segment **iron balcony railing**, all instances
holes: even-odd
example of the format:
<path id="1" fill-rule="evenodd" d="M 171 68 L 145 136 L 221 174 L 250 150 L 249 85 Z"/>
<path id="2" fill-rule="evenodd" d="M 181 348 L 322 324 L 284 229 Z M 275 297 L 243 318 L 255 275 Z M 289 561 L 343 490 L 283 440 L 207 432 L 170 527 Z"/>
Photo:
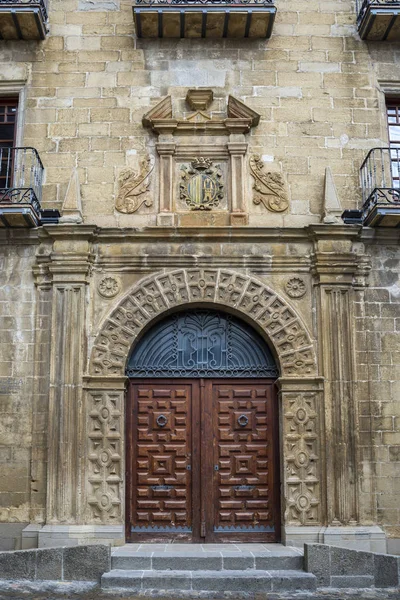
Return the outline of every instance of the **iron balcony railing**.
<path id="1" fill-rule="evenodd" d="M 48 12 L 47 8 L 48 4 L 48 0 L 0 0 L 0 7 L 13 5 L 17 7 L 30 7 L 39 9 L 44 21 L 47 21 L 48 17 Z"/>
<path id="2" fill-rule="evenodd" d="M 359 24 L 361 22 L 369 8 L 377 8 L 381 7 L 390 8 L 395 8 L 400 6 L 400 0 L 356 0 L 357 23 Z"/>
<path id="3" fill-rule="evenodd" d="M 249 5 L 253 5 L 270 6 L 274 4 L 274 0 L 135 0 L 134 5 L 140 6 L 144 5 L 148 6 L 153 5 L 205 5 L 211 6 L 226 5 L 240 5 L 244 6 Z"/>
<path id="4" fill-rule="evenodd" d="M 0 206 L 6 204 L 30 204 L 35 211 L 39 214 L 41 209 L 40 205 L 42 193 L 43 165 L 36 149 L 29 147 L 0 147 Z"/>
<path id="5" fill-rule="evenodd" d="M 362 165 L 360 170 L 363 204 L 362 210 L 364 214 L 369 211 L 376 205 L 396 205 L 400 210 L 400 147 L 398 148 L 374 148 L 370 150 Z"/>

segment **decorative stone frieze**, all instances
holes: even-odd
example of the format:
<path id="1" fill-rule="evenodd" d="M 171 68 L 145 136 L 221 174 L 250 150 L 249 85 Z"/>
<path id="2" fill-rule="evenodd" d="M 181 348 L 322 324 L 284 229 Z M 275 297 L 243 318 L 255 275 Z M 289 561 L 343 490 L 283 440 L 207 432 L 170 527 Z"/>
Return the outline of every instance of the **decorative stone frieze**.
<path id="1" fill-rule="evenodd" d="M 281 297 L 256 278 L 243 274 L 223 269 L 210 269 L 180 270 L 155 274 L 142 281 L 127 294 L 103 325 L 95 341 L 90 364 L 90 372 L 95 375 L 123 375 L 129 352 L 135 339 L 139 333 L 154 317 L 166 311 L 186 304 L 207 302 L 228 307 L 251 318 L 268 336 L 280 360 L 281 368 L 283 374 L 304 376 L 316 373 L 317 368 L 312 340 L 302 321 L 291 306 Z"/>

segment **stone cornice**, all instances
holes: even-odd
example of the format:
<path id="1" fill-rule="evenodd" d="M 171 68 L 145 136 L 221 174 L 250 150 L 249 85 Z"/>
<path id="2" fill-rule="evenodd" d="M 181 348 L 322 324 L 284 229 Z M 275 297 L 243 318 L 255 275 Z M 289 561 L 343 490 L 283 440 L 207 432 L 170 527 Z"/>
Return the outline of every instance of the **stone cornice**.
<path id="1" fill-rule="evenodd" d="M 119 242 L 140 243 L 148 241 L 171 242 L 181 242 L 196 239 L 200 241 L 220 241 L 225 243 L 250 242 L 258 241 L 263 243 L 316 241 L 320 239 L 339 240 L 343 239 L 355 241 L 360 239 L 360 227 L 329 225 L 320 225 L 316 224 L 303 227 L 251 227 L 247 226 L 225 227 L 147 227 L 142 229 L 132 228 L 121 228 L 113 227 L 107 228 L 97 227 L 93 225 L 65 225 L 47 226 L 42 229 L 46 237 L 68 239 L 77 237 L 97 242 Z"/>

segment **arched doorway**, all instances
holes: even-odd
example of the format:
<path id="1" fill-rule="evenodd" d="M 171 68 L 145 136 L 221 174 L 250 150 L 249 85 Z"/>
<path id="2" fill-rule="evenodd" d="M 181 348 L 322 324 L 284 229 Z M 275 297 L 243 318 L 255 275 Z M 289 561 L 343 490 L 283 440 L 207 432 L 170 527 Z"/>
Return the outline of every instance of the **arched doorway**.
<path id="1" fill-rule="evenodd" d="M 278 420 L 274 382 L 278 375 L 278 369 L 271 352 L 261 336 L 246 323 L 230 314 L 204 308 L 181 311 L 168 316 L 151 327 L 136 344 L 128 360 L 127 373 L 130 380 L 127 402 L 126 439 L 127 454 L 126 541 L 180 541 L 227 542 L 278 541 L 280 534 L 278 446 Z"/>

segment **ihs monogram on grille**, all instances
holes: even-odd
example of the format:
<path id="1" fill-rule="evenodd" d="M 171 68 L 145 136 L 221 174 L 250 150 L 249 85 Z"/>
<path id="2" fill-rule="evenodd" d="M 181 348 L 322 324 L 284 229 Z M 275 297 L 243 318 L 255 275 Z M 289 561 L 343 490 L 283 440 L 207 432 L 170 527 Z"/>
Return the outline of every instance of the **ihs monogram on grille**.
<path id="1" fill-rule="evenodd" d="M 192 210 L 210 210 L 218 206 L 224 195 L 224 186 L 222 182 L 222 173 L 219 165 L 212 166 L 213 164 L 211 160 L 206 158 L 201 157 L 193 160 L 190 166 L 182 165 L 181 170 L 180 197 Z"/>

